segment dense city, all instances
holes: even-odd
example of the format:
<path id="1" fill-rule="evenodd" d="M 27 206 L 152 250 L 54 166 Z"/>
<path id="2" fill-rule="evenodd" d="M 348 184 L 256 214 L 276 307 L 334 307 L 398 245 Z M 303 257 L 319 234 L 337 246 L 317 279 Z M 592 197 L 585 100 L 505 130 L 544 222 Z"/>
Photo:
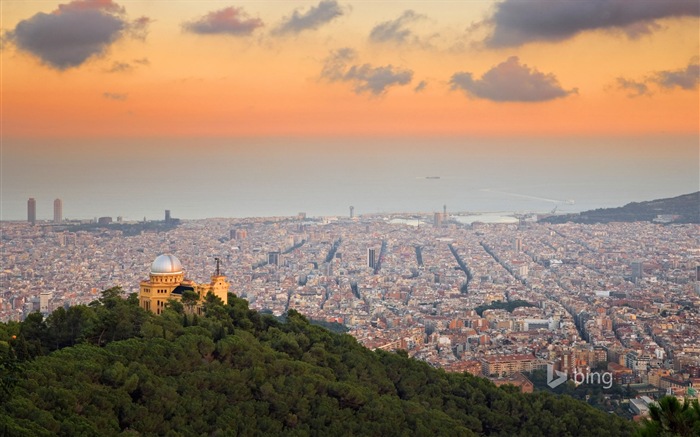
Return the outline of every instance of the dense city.
<path id="1" fill-rule="evenodd" d="M 577 383 L 591 382 L 590 375 L 610 375 L 610 383 L 635 388 L 635 397 L 626 401 L 630 414 L 643 415 L 654 398 L 664 394 L 696 399 L 700 376 L 700 228 L 697 224 L 617 223 L 587 225 L 542 223 L 535 216 L 466 218 L 456 213 L 352 215 L 345 217 L 308 217 L 303 213 L 293 217 L 187 220 L 172 219 L 168 210 L 164 221 L 176 224 L 166 229 L 144 229 L 133 236 L 104 219 L 100 228 L 82 229 L 78 222 L 4 222 L 1 244 L 3 263 L 0 279 L 0 321 L 22 320 L 33 311 L 46 314 L 59 307 L 86 304 L 98 298 L 102 290 L 119 285 L 126 294 L 137 292 L 157 256 L 172 253 L 181 263 L 186 277 L 197 283 L 208 283 L 213 274 L 225 275 L 230 292 L 247 300 L 253 309 L 281 316 L 292 308 L 314 321 L 341 326 L 369 349 L 404 350 L 413 357 L 445 370 L 483 375 L 498 384 L 512 384 L 531 392 L 534 384 L 522 374 L 545 369 L 552 375 L 565 375 Z"/>

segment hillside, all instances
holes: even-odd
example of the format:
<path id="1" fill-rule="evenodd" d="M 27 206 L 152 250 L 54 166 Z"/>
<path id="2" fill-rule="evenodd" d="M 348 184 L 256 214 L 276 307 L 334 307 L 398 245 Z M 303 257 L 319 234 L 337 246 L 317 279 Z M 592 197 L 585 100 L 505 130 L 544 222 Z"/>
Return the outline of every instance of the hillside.
<path id="1" fill-rule="evenodd" d="M 539 220 L 551 223 L 561 223 L 570 222 L 587 224 L 598 223 L 646 221 L 657 221 L 663 223 L 700 223 L 700 191 L 671 198 L 640 202 L 632 202 L 622 207 L 599 209 L 582 212 L 578 214 L 573 214 L 550 216 Z M 668 216 L 659 220 L 657 216 Z"/>
<path id="2" fill-rule="evenodd" d="M 158 317 L 140 310 L 134 296 L 122 300 L 117 289 L 109 289 L 96 304 L 59 309 L 44 320 L 36 313 L 22 323 L 0 324 L 0 434 L 13 436 L 204 435 L 434 435 L 457 436 L 488 435 L 508 436 L 527 435 L 625 436 L 633 434 L 635 425 L 567 397 L 546 393 L 522 394 L 511 386 L 497 388 L 487 380 L 464 374 L 449 374 L 407 357 L 405 353 L 373 352 L 361 346 L 350 335 L 333 333 L 313 325 L 295 311 L 290 311 L 284 323 L 248 309 L 247 302 L 230 295 L 228 305 L 210 298 L 203 316 L 188 315 L 179 304 Z"/>

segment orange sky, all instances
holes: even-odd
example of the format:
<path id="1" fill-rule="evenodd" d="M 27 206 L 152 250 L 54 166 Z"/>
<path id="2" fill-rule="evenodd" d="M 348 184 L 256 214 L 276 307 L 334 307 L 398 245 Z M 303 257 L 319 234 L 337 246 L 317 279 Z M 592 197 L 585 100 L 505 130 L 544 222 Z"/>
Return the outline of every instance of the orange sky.
<path id="1" fill-rule="evenodd" d="M 2 137 L 7 138 L 227 136 L 450 136 L 469 135 L 498 136 L 698 134 L 700 114 L 697 82 L 687 89 L 661 85 L 653 79 L 658 72 L 677 72 L 697 63 L 699 50 L 698 15 L 657 19 L 651 33 L 631 38 L 618 28 L 585 30 L 556 42 L 536 41 L 504 48 L 484 48 L 481 43 L 492 31 L 486 18 L 493 17 L 494 2 L 332 2 L 339 16 L 296 33 L 276 34 L 275 29 L 296 10 L 300 16 L 322 5 L 317 2 L 125 2 L 119 19 L 128 24 L 143 16 L 150 18 L 147 37 L 140 39 L 123 33 L 80 64 L 58 69 L 18 42 L 25 37 L 17 23 L 28 22 L 37 14 L 54 12 L 60 3 L 2 0 L 2 29 L 5 35 L 2 53 Z M 451 89 L 452 74 L 468 71 L 477 79 L 512 56 L 518 56 L 520 65 L 554 77 L 556 86 L 569 95 L 538 101 L 500 101 Z M 343 74 L 368 63 L 370 69 L 392 66 L 391 72 L 412 71 L 410 83 L 388 85 L 376 94 L 356 91 L 364 79 L 331 80 L 322 77 L 323 64 L 332 52 L 351 47 L 357 56 L 342 67 Z M 199 33 L 185 30 L 183 23 L 194 22 L 209 13 L 229 7 L 242 8 L 247 15 L 240 19 L 259 19 L 264 25 L 247 34 Z M 396 28 L 406 36 L 404 41 L 373 42 L 369 35 L 377 25 L 399 18 L 408 10 L 414 11 L 413 18 Z M 618 77 L 647 85 L 647 94 L 630 98 L 631 90 L 619 88 Z M 469 26 L 480 21 L 486 23 L 471 32 Z M 121 62 L 124 71 L 108 72 Z M 425 88 L 414 90 L 424 80 Z"/>

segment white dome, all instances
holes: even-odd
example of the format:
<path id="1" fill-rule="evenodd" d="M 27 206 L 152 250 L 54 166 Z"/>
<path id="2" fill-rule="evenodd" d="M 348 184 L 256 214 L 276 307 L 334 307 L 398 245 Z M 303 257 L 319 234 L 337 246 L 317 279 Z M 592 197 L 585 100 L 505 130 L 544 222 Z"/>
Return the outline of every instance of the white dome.
<path id="1" fill-rule="evenodd" d="M 179 274 L 183 272 L 182 266 L 178 258 L 173 255 L 169 254 L 164 254 L 157 257 L 152 264 L 151 269 L 151 274 Z"/>

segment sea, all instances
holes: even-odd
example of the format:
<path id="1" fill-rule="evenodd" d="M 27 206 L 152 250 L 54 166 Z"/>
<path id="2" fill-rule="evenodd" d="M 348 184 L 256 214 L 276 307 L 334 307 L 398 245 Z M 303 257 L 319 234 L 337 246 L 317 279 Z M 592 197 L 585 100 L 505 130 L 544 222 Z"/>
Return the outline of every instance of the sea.
<path id="1" fill-rule="evenodd" d="M 671 197 L 696 191 L 700 188 L 700 164 L 697 135 L 641 138 L 556 138 L 532 139 L 434 138 L 400 139 L 365 138 L 323 139 L 287 138 L 261 139 L 143 139 L 3 140 L 1 153 L 0 220 L 27 220 L 27 198 L 36 198 L 38 219 L 52 219 L 54 198 L 62 198 L 64 219 L 88 219 L 107 216 L 126 220 L 161 220 L 168 209 L 175 218 L 294 216 L 303 211 L 308 216 L 347 216 L 352 205 L 355 215 L 410 212 L 420 213 L 447 212 L 467 216 L 474 213 L 564 213 L 619 206 L 632 202 Z"/>

